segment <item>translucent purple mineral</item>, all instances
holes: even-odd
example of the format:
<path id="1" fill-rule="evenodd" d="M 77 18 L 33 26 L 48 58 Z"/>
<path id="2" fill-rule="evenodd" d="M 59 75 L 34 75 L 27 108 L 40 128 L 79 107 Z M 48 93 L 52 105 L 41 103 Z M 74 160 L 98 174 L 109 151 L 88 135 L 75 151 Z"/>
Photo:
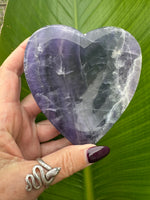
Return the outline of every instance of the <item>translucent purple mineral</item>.
<path id="1" fill-rule="evenodd" d="M 141 68 L 141 60 L 142 60 L 140 47 L 135 38 L 129 33 L 121 28 L 109 27 L 102 28 L 83 34 L 73 28 L 61 25 L 53 25 L 42 28 L 34 33 L 31 37 L 28 43 L 25 54 L 24 63 L 24 69 L 26 78 L 31 91 L 37 103 L 42 111 L 55 127 L 69 140 L 74 144 L 95 143 L 99 141 L 107 132 L 119 118 L 126 108 L 134 95 L 139 79 Z"/>

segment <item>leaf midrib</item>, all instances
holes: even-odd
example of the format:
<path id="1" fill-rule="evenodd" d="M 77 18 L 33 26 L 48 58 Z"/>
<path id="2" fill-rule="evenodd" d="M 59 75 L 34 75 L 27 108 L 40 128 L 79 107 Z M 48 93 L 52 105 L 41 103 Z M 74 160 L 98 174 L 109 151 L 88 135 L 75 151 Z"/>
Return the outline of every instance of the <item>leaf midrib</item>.
<path id="1" fill-rule="evenodd" d="M 78 28 L 78 18 L 77 5 L 77 0 L 74 0 L 74 25 L 77 30 Z"/>
<path id="2" fill-rule="evenodd" d="M 84 195 L 86 200 L 94 200 L 94 195 L 93 188 L 92 179 L 91 168 L 90 166 L 86 168 L 85 168 L 83 172 L 84 180 L 85 191 L 85 195 Z M 74 0 L 74 26 L 78 31 L 78 15 L 77 4 L 77 0 Z"/>
<path id="3" fill-rule="evenodd" d="M 84 177 L 84 181 L 85 185 L 84 183 L 85 187 L 85 199 L 88 200 L 94 200 L 94 196 L 93 185 L 92 178 L 91 167 L 90 166 L 86 168 L 85 168 L 83 172 Z"/>

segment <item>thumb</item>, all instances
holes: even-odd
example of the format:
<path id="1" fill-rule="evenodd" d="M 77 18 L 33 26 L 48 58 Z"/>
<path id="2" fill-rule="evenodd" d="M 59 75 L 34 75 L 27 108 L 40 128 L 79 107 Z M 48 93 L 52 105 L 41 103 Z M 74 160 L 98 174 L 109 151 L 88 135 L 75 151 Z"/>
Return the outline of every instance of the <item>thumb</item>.
<path id="1" fill-rule="evenodd" d="M 59 173 L 57 175 L 52 183 L 52 185 L 71 175 L 76 172 L 101 159 L 106 156 L 109 152 L 109 148 L 105 146 L 96 146 L 91 144 L 87 144 L 85 145 L 71 145 L 64 148 L 53 153 L 42 158 L 45 163 L 49 165 L 53 168 L 60 167 L 61 169 Z M 10 162 L 10 165 L 7 166 L 8 169 L 3 169 L 4 172 L 0 173 L 0 175 L 3 181 L 4 182 L 0 183 L 0 188 L 1 198 L 6 200 L 10 199 L 10 195 L 12 200 L 34 200 L 43 192 L 45 188 L 44 186 L 37 190 L 34 189 L 29 192 L 28 193 L 25 189 L 25 178 L 27 174 L 32 174 L 32 170 L 35 165 L 39 165 L 40 164 L 36 161 L 27 161 L 23 160 L 23 161 Z M 5 193 L 7 192 L 1 192 L 6 190 L 5 189 L 6 187 L 9 192 L 9 194 Z M 7 184 L 9 179 L 9 183 L 14 183 L 12 184 Z M 10 173 L 6 173 L 5 170 L 8 172 Z"/>
<path id="2" fill-rule="evenodd" d="M 42 158 L 44 161 L 52 167 L 59 167 L 61 168 L 60 172 L 56 177 L 52 184 L 54 184 L 69 176 L 78 171 L 83 169 L 93 163 L 101 159 L 107 155 L 109 153 L 110 149 L 106 146 L 96 146 L 91 144 L 87 144 L 85 145 L 71 145 L 64 148 L 56 152 L 46 156 Z"/>

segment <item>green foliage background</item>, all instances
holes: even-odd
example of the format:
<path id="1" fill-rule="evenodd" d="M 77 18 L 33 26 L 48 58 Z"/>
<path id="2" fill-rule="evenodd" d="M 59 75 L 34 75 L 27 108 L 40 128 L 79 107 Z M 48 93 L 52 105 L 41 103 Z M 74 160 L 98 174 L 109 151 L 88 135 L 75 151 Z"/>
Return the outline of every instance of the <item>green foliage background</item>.
<path id="1" fill-rule="evenodd" d="M 150 91 L 150 15 L 150 0 L 61 0 L 9 0 L 4 22 L 0 38 L 0 64 L 12 52 L 21 41 L 28 37 L 35 31 L 41 27 L 52 24 L 63 24 L 74 27 L 84 33 L 94 29 L 106 26 L 115 26 L 123 28 L 131 33 L 139 42 L 142 50 L 143 60 L 143 64 L 140 81 L 136 92 L 130 104 L 119 120 L 107 134 L 100 140 L 99 145 L 106 145 L 111 148 L 111 152 L 109 156 L 97 163 L 53 186 L 46 190 L 39 198 L 41 200 L 102 200 L 150 200 Z M 30 92 L 27 86 L 24 76 L 22 76 L 22 88 L 21 99 Z M 39 119 L 43 119 L 42 115 Z"/>

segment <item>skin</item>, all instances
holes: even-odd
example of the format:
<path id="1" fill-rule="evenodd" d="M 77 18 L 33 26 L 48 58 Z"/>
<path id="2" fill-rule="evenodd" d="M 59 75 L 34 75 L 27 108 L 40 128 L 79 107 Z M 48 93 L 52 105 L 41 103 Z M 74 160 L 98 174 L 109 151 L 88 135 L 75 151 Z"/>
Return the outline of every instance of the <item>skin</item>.
<path id="1" fill-rule="evenodd" d="M 95 145 L 91 144 L 83 145 L 71 145 L 69 141 L 65 138 L 56 141 L 46 142 L 56 136 L 60 133 L 54 128 L 50 122 L 46 120 L 36 124 L 35 121 L 37 114 L 41 112 L 32 95 L 29 95 L 20 103 L 20 93 L 21 85 L 20 78 L 23 71 L 23 61 L 25 49 L 28 39 L 19 45 L 19 46 L 5 61 L 0 68 L 0 175 L 1 179 L 0 184 L 0 195 L 1 199 L 9 200 L 11 196 L 11 200 L 30 200 L 35 199 L 45 190 L 44 185 L 41 189 L 28 192 L 25 189 L 25 178 L 27 174 L 32 174 L 32 168 L 37 164 L 36 158 L 40 157 L 48 164 L 52 167 L 61 167 L 61 171 L 56 177 L 53 183 L 54 184 L 82 169 L 88 166 L 86 154 L 87 149 Z"/>

